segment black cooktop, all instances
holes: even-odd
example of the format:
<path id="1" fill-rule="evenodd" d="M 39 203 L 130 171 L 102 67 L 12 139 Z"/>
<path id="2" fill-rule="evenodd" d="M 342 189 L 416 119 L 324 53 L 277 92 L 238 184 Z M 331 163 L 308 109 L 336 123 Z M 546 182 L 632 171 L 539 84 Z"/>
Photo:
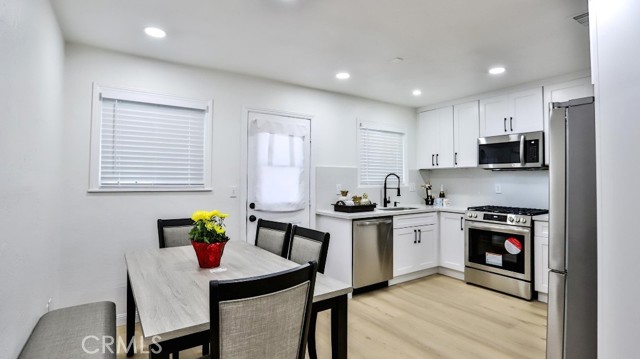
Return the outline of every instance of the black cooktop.
<path id="1" fill-rule="evenodd" d="M 547 209 L 522 208 L 514 207 L 496 206 L 488 205 L 486 206 L 469 207 L 468 210 L 471 211 L 490 212 L 494 213 L 507 214 L 523 215 L 530 216 L 534 216 L 548 213 Z"/>

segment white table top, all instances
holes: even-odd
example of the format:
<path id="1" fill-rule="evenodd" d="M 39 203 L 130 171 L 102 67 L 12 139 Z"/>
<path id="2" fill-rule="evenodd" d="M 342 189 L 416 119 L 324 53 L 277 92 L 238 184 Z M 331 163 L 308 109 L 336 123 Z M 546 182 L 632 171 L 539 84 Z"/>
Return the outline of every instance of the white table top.
<path id="1" fill-rule="evenodd" d="M 129 252 L 125 254 L 127 269 L 139 316 L 142 329 L 145 340 L 151 340 L 153 336 L 161 336 L 161 341 L 209 329 L 209 281 L 244 278 L 268 274 L 296 267 L 298 264 L 240 240 L 231 240 L 226 244 L 220 267 L 221 271 L 200 268 L 193 248 L 189 246 L 160 249 L 156 248 Z M 348 285 L 318 273 L 314 293 L 314 302 L 350 293 L 353 289 Z"/>

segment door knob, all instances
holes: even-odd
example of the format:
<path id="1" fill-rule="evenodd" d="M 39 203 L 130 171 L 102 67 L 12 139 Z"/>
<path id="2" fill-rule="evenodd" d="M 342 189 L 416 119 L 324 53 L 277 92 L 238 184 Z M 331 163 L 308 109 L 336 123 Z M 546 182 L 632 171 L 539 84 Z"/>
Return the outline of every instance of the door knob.
<path id="1" fill-rule="evenodd" d="M 255 209 L 255 203 L 250 203 L 249 206 L 250 209 Z"/>
<path id="2" fill-rule="evenodd" d="M 251 215 L 249 217 L 249 221 L 251 222 L 255 222 L 257 218 L 255 217 L 257 216 Z"/>

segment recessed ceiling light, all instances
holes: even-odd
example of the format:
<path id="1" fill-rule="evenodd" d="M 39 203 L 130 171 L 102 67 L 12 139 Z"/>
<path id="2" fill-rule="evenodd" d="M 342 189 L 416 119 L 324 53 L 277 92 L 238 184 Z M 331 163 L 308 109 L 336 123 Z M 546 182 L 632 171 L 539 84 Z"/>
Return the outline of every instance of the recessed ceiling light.
<path id="1" fill-rule="evenodd" d="M 496 67 L 489 69 L 489 71 L 488 72 L 493 75 L 501 74 L 505 72 L 507 70 L 503 67 Z"/>
<path id="2" fill-rule="evenodd" d="M 144 30 L 147 35 L 156 38 L 163 38 L 166 36 L 166 32 L 163 30 L 159 28 L 153 27 L 146 27 Z"/>
<path id="3" fill-rule="evenodd" d="M 423 93 L 422 92 L 420 89 L 417 89 L 413 90 L 412 94 L 415 96 L 419 96 Z"/>
<path id="4" fill-rule="evenodd" d="M 339 72 L 341 73 L 337 73 L 336 76 L 337 79 L 345 80 L 350 78 L 350 74 L 346 72 Z"/>

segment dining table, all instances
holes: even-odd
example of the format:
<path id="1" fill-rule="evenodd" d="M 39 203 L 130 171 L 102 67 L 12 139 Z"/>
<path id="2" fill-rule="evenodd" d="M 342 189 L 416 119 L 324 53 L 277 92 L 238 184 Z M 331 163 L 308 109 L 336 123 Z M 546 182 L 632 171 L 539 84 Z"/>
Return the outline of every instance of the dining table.
<path id="1" fill-rule="evenodd" d="M 126 332 L 127 356 L 132 356 L 136 350 L 142 349 L 148 352 L 149 358 L 158 359 L 169 358 L 170 353 L 202 345 L 209 342 L 210 337 L 209 292 L 209 282 L 213 280 L 233 280 L 271 274 L 299 266 L 294 262 L 241 240 L 231 240 L 226 243 L 220 266 L 216 268 L 206 269 L 200 268 L 193 248 L 189 246 L 135 250 L 125 253 L 127 276 L 127 301 Z M 313 306 L 317 311 L 331 310 L 331 346 L 332 358 L 347 358 L 347 308 L 348 296 L 352 291 L 351 286 L 318 272 L 314 289 Z M 135 348 L 135 330 L 136 308 L 142 333 L 144 348 Z"/>

